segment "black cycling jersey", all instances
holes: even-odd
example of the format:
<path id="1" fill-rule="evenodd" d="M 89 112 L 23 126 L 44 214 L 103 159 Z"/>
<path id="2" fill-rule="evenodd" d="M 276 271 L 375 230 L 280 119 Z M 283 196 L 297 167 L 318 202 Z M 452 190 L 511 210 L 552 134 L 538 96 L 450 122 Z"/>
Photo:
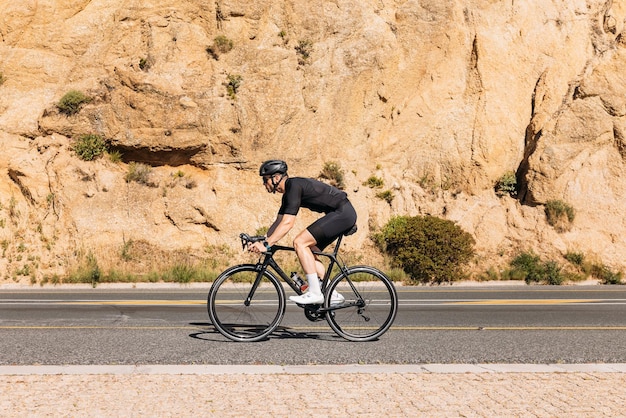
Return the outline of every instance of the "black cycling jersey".
<path id="1" fill-rule="evenodd" d="M 336 210 L 347 202 L 347 194 L 339 189 L 314 179 L 294 177 L 286 180 L 282 203 L 278 213 L 282 214 L 297 215 L 301 206 L 316 212 L 328 213 Z"/>

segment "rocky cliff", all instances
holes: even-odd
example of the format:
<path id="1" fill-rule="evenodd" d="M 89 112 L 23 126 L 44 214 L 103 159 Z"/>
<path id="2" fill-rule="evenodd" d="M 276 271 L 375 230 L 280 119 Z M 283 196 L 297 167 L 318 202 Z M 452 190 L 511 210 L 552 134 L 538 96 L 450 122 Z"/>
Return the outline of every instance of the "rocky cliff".
<path id="1" fill-rule="evenodd" d="M 291 174 L 317 177 L 325 163 L 338 162 L 344 171 L 346 188 L 359 213 L 359 233 L 348 241 L 348 248 L 375 256 L 369 236 L 394 215 L 430 214 L 454 220 L 477 240 L 476 272 L 507 263 L 514 254 L 527 250 L 559 260 L 568 252 L 583 253 L 621 271 L 626 268 L 626 115 L 626 42 L 624 38 L 625 0 L 507 0 L 343 0 L 327 1 L 159 0 L 0 0 L 0 256 L 0 280 L 35 281 L 53 275 L 64 276 L 86 252 L 97 258 L 102 268 L 119 268 L 132 258 L 136 269 L 153 268 L 174 253 L 208 259 L 236 249 L 238 232 L 253 232 L 272 222 L 280 197 L 266 194 L 257 175 L 258 164 L 269 157 L 288 160 Z M 115 158 L 79 159 L 74 151 L 77 140 L 87 134 L 103 138 Z M 576 211 L 573 223 L 564 230 L 547 224 L 544 204 L 552 200 L 564 201 Z M 82 91 L 89 99 L 75 115 L 60 111 L 58 101 L 70 90 Z M 519 192 L 513 196 L 497 196 L 493 186 L 507 172 L 515 172 Z M 142 256 L 128 257 L 129 243 L 142 243 Z M 143 167 L 143 181 L 132 181 L 131 171 Z M 380 189 L 367 187 L 368 178 L 383 180 Z M 313 217 L 303 214 L 299 227 Z"/>

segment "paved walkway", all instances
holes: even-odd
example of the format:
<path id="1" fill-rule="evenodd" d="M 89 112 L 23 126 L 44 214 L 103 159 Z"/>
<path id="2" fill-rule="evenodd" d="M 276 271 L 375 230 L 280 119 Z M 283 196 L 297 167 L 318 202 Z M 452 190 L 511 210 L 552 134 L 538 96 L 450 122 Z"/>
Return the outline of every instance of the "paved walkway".
<path id="1" fill-rule="evenodd" d="M 0 416 L 5 417 L 92 417 L 192 417 L 255 416 L 298 417 L 308 415 L 323 417 L 337 416 L 400 417 L 626 417 L 626 364 L 570 365 L 543 365 L 490 364 L 486 365 L 356 365 L 274 366 L 0 366 Z"/>

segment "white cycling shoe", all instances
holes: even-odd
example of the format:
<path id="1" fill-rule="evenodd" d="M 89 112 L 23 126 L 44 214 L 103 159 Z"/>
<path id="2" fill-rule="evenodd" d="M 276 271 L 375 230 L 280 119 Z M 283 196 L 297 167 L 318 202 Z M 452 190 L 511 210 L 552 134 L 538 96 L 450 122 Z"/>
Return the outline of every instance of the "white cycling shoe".
<path id="1" fill-rule="evenodd" d="M 331 305 L 337 305 L 342 304 L 345 300 L 344 296 L 340 293 L 336 291 L 333 291 L 331 297 Z"/>
<path id="2" fill-rule="evenodd" d="M 317 295 L 310 292 L 307 292 L 302 295 L 298 296 L 290 296 L 289 300 L 301 305 L 318 304 L 324 304 L 324 296 L 321 294 Z M 345 299 L 339 292 L 333 291 L 331 298 L 331 305 L 337 305 L 343 303 Z"/>
<path id="3" fill-rule="evenodd" d="M 318 304 L 323 304 L 324 300 L 324 296 L 320 293 L 321 294 L 314 294 L 311 292 L 307 292 L 303 294 L 298 296 L 289 296 L 289 300 L 301 305 Z"/>

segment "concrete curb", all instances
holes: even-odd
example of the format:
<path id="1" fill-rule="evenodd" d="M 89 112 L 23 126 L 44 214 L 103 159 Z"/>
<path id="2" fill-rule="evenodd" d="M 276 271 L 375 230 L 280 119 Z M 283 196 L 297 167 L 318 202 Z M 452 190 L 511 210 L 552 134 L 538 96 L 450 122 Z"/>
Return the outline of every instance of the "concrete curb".
<path id="1" fill-rule="evenodd" d="M 17 366 L 0 366 L 0 375 L 101 375 L 105 374 L 126 375 L 212 375 L 289 374 L 293 375 L 310 374 L 392 374 L 415 373 L 447 374 L 484 373 L 626 373 L 626 363 L 615 363 L 613 364 L 429 364 L 395 365 L 289 365 L 282 366 L 272 365 L 39 365 Z"/>

